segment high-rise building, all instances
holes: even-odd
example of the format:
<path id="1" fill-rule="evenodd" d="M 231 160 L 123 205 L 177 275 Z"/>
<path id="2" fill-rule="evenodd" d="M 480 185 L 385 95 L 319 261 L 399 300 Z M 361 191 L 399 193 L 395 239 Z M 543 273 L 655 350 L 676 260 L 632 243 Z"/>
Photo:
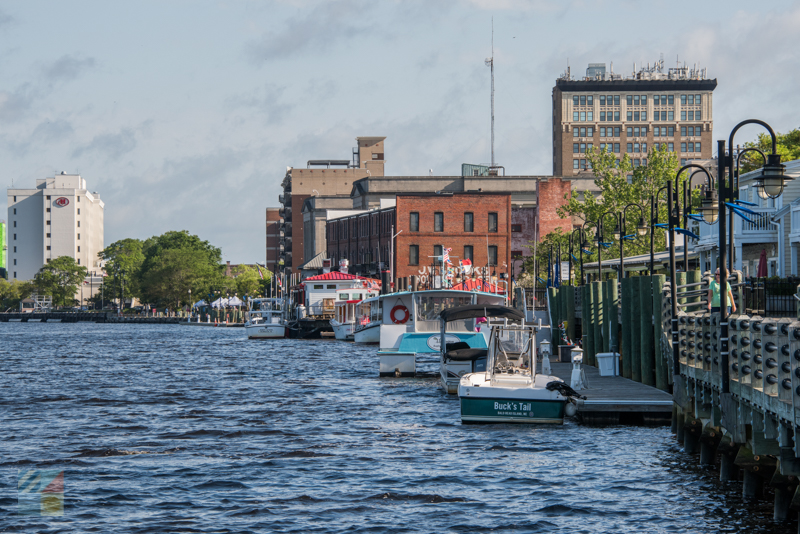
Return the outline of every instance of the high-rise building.
<path id="1" fill-rule="evenodd" d="M 41 267 L 53 259 L 63 256 L 70 256 L 91 272 L 101 270 L 97 254 L 104 248 L 104 204 L 97 192 L 90 192 L 82 176 L 62 173 L 54 177 L 36 180 L 36 187 L 32 189 L 8 189 L 8 279 L 31 280 Z"/>
<path id="2" fill-rule="evenodd" d="M 644 67 L 627 78 L 613 73 L 613 63 L 608 72 L 604 63 L 590 63 L 584 79 L 574 80 L 569 70 L 557 80 L 553 92 L 553 175 L 568 177 L 588 169 L 590 165 L 585 153 L 593 148 L 606 149 L 620 159 L 627 153 L 635 166 L 646 164 L 649 150 L 666 145 L 667 150 L 677 153 L 682 163 L 691 160 L 706 160 L 712 158 L 713 106 L 712 94 L 717 84 L 716 79 L 707 79 L 705 69 L 682 67 L 670 68 L 665 73 L 662 59 L 652 67 Z"/>

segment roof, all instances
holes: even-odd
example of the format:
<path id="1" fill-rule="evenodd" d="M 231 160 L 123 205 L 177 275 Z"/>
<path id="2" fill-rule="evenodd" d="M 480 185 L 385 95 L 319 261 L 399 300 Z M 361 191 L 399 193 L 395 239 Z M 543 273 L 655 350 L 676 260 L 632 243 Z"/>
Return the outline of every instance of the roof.
<path id="1" fill-rule="evenodd" d="M 326 256 L 326 252 L 323 251 L 318 254 L 308 261 L 299 267 L 298 269 L 302 270 L 321 269 L 323 268 L 323 260 L 327 259 Z"/>
<path id="2" fill-rule="evenodd" d="M 306 278 L 303 282 L 316 281 L 323 281 L 338 280 L 342 281 L 347 280 L 354 280 L 356 279 L 365 280 L 380 284 L 380 280 L 373 279 L 348 273 L 334 272 L 330 272 Z"/>
<path id="3" fill-rule="evenodd" d="M 623 90 L 646 91 L 713 90 L 717 87 L 717 79 L 703 79 L 699 80 L 689 79 L 643 80 L 630 79 L 616 80 L 556 80 L 556 88 L 564 92 L 603 91 L 619 91 Z"/>
<path id="4" fill-rule="evenodd" d="M 524 320 L 524 313 L 516 309 L 498 305 L 483 305 L 477 304 L 444 309 L 439 314 L 440 319 L 446 322 L 458 320 L 482 317 L 501 317 L 520 321 Z"/>

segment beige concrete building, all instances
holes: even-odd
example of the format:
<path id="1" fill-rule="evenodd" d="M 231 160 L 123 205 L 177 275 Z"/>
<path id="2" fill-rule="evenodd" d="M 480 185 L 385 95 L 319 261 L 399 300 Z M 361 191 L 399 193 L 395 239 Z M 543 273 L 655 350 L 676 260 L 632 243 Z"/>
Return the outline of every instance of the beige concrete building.
<path id="1" fill-rule="evenodd" d="M 30 280 L 44 264 L 61 256 L 71 256 L 78 264 L 86 267 L 90 273 L 95 272 L 100 273 L 101 268 L 97 254 L 104 248 L 104 204 L 97 192 L 89 192 L 85 180 L 79 175 L 62 173 L 54 177 L 37 180 L 34 189 L 8 189 L 8 245 L 9 279 Z"/>
<path id="2" fill-rule="evenodd" d="M 676 152 L 683 165 L 688 160 L 711 159 L 713 151 L 713 92 L 717 84 L 716 80 L 707 79 L 705 69 L 671 68 L 665 73 L 662 60 L 651 68 L 644 68 L 627 78 L 607 71 L 605 64 L 590 64 L 585 77 L 578 80 L 572 78 L 569 70 L 557 80 L 553 92 L 553 175 L 558 176 L 573 176 L 590 166 L 585 154 L 594 148 L 606 149 L 620 159 L 627 153 L 635 166 L 646 164 L 648 151 L 665 145 L 669 151 Z"/>

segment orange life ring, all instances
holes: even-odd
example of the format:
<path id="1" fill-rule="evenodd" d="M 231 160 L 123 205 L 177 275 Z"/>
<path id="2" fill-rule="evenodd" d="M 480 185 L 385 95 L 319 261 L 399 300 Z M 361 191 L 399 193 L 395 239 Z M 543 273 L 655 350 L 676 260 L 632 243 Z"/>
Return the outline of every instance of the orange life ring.
<path id="1" fill-rule="evenodd" d="M 404 305 L 400 304 L 392 308 L 390 313 L 390 317 L 393 323 L 398 324 L 404 324 L 408 321 L 410 314 L 408 309 Z M 401 311 L 404 315 L 401 319 L 397 319 L 395 315 L 397 311 Z"/>

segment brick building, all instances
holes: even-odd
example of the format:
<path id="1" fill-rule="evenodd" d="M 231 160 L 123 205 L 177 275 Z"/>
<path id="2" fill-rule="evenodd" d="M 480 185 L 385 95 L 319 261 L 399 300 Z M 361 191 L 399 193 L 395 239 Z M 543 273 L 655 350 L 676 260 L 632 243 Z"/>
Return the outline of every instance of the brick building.
<path id="1" fill-rule="evenodd" d="M 705 69 L 697 70 L 682 67 L 670 68 L 664 73 L 663 59 L 652 68 L 642 69 L 626 78 L 612 72 L 606 73 L 605 64 L 590 64 L 585 78 L 578 80 L 572 79 L 569 70 L 557 80 L 553 92 L 553 175 L 558 176 L 573 176 L 590 166 L 585 154 L 593 148 L 606 149 L 620 159 L 627 153 L 635 166 L 646 164 L 649 149 L 657 149 L 664 144 L 670 152 L 677 152 L 682 165 L 689 160 L 711 159 L 713 151 L 713 120 L 712 95 L 718 81 L 705 78 Z"/>
<path id="2" fill-rule="evenodd" d="M 441 255 L 444 248 L 451 248 L 450 255 L 454 264 L 469 258 L 480 276 L 505 273 L 510 275 L 511 253 L 511 194 L 479 192 L 441 192 L 437 193 L 413 193 L 396 196 L 396 206 L 328 221 L 327 228 L 328 254 L 335 266 L 342 258 L 350 261 L 350 272 L 365 275 L 375 274 L 388 265 L 392 250 L 391 241 L 392 231 L 397 234 L 394 245 L 394 278 L 417 275 L 425 284 L 432 271 L 438 269 L 439 264 L 434 257 Z"/>
<path id="3" fill-rule="evenodd" d="M 280 227 L 282 223 L 282 219 L 280 215 L 280 208 L 266 208 L 266 268 L 272 271 L 277 271 L 277 267 L 280 260 L 281 247 L 280 242 Z"/>

